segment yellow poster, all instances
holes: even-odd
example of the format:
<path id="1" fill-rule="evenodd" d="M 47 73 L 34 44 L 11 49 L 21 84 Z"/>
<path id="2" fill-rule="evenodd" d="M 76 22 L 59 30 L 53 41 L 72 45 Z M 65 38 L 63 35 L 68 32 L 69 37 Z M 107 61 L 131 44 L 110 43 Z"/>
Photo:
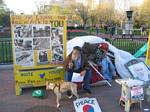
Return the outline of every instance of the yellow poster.
<path id="1" fill-rule="evenodd" d="M 146 63 L 149 67 L 150 65 L 150 31 L 149 31 L 148 44 L 147 52 L 146 57 Z"/>
<path id="2" fill-rule="evenodd" d="M 64 71 L 61 67 L 62 67 L 64 60 L 66 56 L 66 23 L 66 17 L 64 16 L 60 16 L 40 15 L 15 15 L 11 16 L 11 26 L 12 36 L 13 50 L 14 72 L 16 83 L 16 88 L 21 88 L 23 86 L 33 86 L 44 85 L 45 81 L 50 81 L 59 80 L 63 79 Z M 17 89 L 16 91 L 19 95 L 20 94 Z"/>

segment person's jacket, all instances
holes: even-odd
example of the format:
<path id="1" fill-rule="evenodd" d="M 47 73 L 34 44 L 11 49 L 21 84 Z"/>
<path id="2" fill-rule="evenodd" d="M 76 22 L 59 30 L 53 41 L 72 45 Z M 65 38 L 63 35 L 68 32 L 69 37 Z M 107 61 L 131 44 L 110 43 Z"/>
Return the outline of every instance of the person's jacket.
<path id="1" fill-rule="evenodd" d="M 75 70 L 75 66 L 73 66 L 73 68 L 72 69 L 69 69 L 69 66 L 68 65 L 69 65 L 69 62 L 72 62 L 71 56 L 72 57 L 72 52 L 67 56 L 66 60 L 64 61 L 64 68 L 65 68 L 65 70 L 67 70 L 67 71 L 73 71 L 74 72 L 80 73 L 81 71 L 83 71 L 83 70 L 88 70 L 90 67 L 89 67 L 88 61 L 85 55 L 83 55 L 83 53 L 81 53 L 81 66 L 80 69 L 77 70 Z M 75 65 L 73 64 L 73 65 Z"/>
<path id="2" fill-rule="evenodd" d="M 86 56 L 88 60 L 94 62 L 96 64 L 100 62 L 101 60 L 102 62 L 102 59 L 106 57 L 106 56 L 100 48 L 98 48 L 99 44 L 95 44 L 85 43 L 82 48 L 82 51 L 85 56 L 85 58 Z"/>

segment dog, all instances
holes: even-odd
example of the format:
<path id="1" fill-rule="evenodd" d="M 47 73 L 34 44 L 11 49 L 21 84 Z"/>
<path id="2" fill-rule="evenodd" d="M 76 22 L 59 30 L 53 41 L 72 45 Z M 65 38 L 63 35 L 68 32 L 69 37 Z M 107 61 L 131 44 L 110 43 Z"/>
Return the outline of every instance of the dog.
<path id="1" fill-rule="evenodd" d="M 71 91 L 72 95 L 68 98 L 71 98 L 73 95 L 76 96 L 77 100 L 79 97 L 79 95 L 77 93 L 77 84 L 70 82 L 63 82 L 58 84 L 49 82 L 47 80 L 46 85 L 46 90 L 53 90 L 56 96 L 56 99 L 57 107 L 61 106 L 60 105 L 60 103 L 59 102 L 61 98 L 61 94 L 68 91 Z"/>

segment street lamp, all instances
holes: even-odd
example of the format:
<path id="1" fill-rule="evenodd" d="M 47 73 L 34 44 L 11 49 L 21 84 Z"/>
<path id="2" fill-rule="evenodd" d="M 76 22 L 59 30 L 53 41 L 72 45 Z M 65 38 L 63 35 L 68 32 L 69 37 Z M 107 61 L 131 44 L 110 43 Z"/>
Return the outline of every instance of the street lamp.
<path id="1" fill-rule="evenodd" d="M 133 11 L 126 11 L 127 17 L 130 22 L 132 19 L 132 17 Z"/>

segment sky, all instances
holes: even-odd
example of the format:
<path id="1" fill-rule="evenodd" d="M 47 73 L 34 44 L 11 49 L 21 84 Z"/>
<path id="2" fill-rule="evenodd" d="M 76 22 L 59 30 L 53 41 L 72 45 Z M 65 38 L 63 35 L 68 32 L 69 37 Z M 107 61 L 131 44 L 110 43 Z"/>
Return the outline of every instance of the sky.
<path id="1" fill-rule="evenodd" d="M 121 9 L 128 10 L 130 6 L 134 5 L 135 6 L 140 6 L 143 2 L 145 0 L 115 0 L 116 2 L 116 9 Z M 126 2 L 126 7 L 124 7 L 124 3 Z"/>
<path id="2" fill-rule="evenodd" d="M 37 8 L 36 7 L 38 3 L 42 3 L 43 1 L 47 3 L 48 2 L 50 1 L 48 0 L 4 0 L 5 3 L 9 9 L 14 11 L 15 13 L 20 14 L 20 13 L 31 14 L 32 14 L 34 10 L 35 12 Z M 119 6 L 116 8 L 120 8 L 124 6 L 122 1 L 125 1 L 123 0 L 116 0 L 116 4 L 118 4 L 115 6 Z M 138 5 L 142 4 L 143 0 L 129 0 L 133 2 L 131 3 L 134 4 Z M 97 3 L 99 0 L 96 0 Z M 81 0 L 77 0 L 79 1 Z"/>

